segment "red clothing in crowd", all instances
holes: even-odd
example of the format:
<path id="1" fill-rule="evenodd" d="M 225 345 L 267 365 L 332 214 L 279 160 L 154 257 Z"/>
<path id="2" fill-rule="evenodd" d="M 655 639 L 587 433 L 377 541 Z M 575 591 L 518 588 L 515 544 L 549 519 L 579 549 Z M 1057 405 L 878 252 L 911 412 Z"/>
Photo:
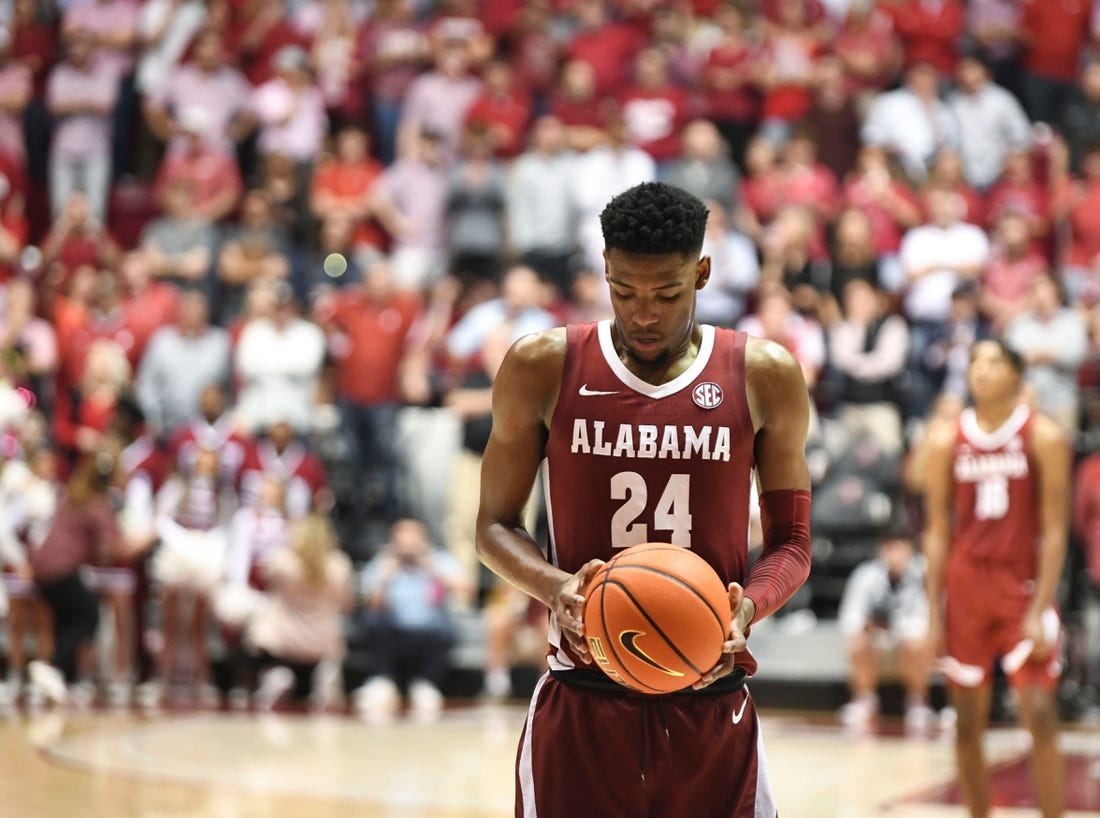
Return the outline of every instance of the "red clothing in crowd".
<path id="1" fill-rule="evenodd" d="M 46 585 L 68 577 L 84 565 L 103 564 L 109 562 L 119 541 L 119 534 L 114 510 L 108 498 L 102 495 L 94 497 L 87 503 L 78 505 L 63 494 L 60 500 L 48 534 L 40 546 L 30 551 L 29 560 L 36 581 Z"/>
<path id="2" fill-rule="evenodd" d="M 284 483 L 285 506 L 288 516 L 296 518 L 302 517 L 309 512 L 318 493 L 327 486 L 327 475 L 319 458 L 310 452 L 299 441 L 292 441 L 280 454 L 268 440 L 261 440 L 249 449 L 241 470 L 241 507 L 248 508 L 254 506 L 263 476 L 267 474 L 273 475 Z"/>
<path id="3" fill-rule="evenodd" d="M 850 179 L 844 187 L 843 198 L 846 206 L 857 208 L 866 215 L 870 223 L 873 243 L 877 254 L 889 254 L 898 252 L 906 227 L 898 222 L 888 208 L 882 204 L 870 189 L 868 183 L 861 177 L 857 176 Z M 889 185 L 891 195 L 912 205 L 916 212 L 920 212 L 921 204 L 917 196 L 903 183 L 896 180 L 890 180 Z"/>
<path id="4" fill-rule="evenodd" d="M 322 192 L 332 198 L 353 206 L 363 203 L 369 198 L 372 189 L 384 169 L 380 162 L 370 158 L 358 163 L 343 162 L 336 158 L 330 158 L 323 161 L 315 170 L 311 184 L 313 193 Z M 386 244 L 386 233 L 374 219 L 357 221 L 352 244 L 384 248 Z"/>
<path id="5" fill-rule="evenodd" d="M 1100 454 L 1093 454 L 1086 458 L 1077 469 L 1074 482 L 1074 500 L 1073 517 L 1074 529 L 1086 554 L 1086 562 L 1091 583 L 1094 587 L 1100 587 Z"/>
<path id="6" fill-rule="evenodd" d="M 78 389 L 57 389 L 51 428 L 53 439 L 70 457 L 75 457 L 79 450 L 77 442 L 78 432 L 81 428 L 91 429 L 102 435 L 108 431 L 112 422 L 116 405 L 116 398 L 113 394 L 103 393 L 84 394 Z"/>
<path id="7" fill-rule="evenodd" d="M 406 337 L 421 311 L 421 300 L 413 293 L 397 293 L 384 303 L 376 303 L 359 290 L 337 293 L 331 305 L 322 310 L 322 319 L 331 321 L 339 333 L 330 340 L 330 350 L 336 366 L 336 389 L 340 397 L 358 405 L 372 405 L 394 403 L 399 399 L 398 370 L 405 351 Z"/>
<path id="8" fill-rule="evenodd" d="M 1066 194 L 1071 232 L 1071 239 L 1067 262 L 1070 266 L 1091 267 L 1100 261 L 1100 178 L 1090 183 L 1082 182 L 1072 187 Z"/>
<path id="9" fill-rule="evenodd" d="M 992 252 L 989 263 L 981 278 L 981 291 L 1021 309 L 1025 304 L 1029 290 L 1033 282 L 1043 276 L 1049 274 L 1049 265 L 1040 253 L 1030 252 L 1020 258 L 1009 258 L 1002 249 L 995 247 Z"/>
<path id="10" fill-rule="evenodd" d="M 599 96 L 617 92 L 626 81 L 636 53 L 645 43 L 646 35 L 645 30 L 626 22 L 610 22 L 597 30 L 579 32 L 566 47 L 566 59 L 577 59 L 588 63 L 594 68 L 596 92 Z"/>
<path id="11" fill-rule="evenodd" d="M 928 2 L 921 0 L 902 0 L 902 2 L 881 5 L 881 9 L 891 17 L 894 27 L 903 44 L 906 66 L 921 62 L 931 63 L 940 73 L 952 73 L 958 60 L 957 45 L 964 32 L 966 23 L 966 12 L 962 3 L 957 0 L 935 0 Z"/>
<path id="12" fill-rule="evenodd" d="M 477 98 L 468 111 L 466 117 L 467 126 L 478 126 L 498 135 L 495 142 L 497 155 L 504 158 L 515 157 L 525 149 L 527 127 L 531 117 L 531 103 L 529 95 L 521 91 L 516 90 L 508 94 L 496 94 L 485 92 Z"/>
<path id="13" fill-rule="evenodd" d="M 127 357 L 136 369 L 153 334 L 161 327 L 176 322 L 179 296 L 178 291 L 173 285 L 163 282 L 157 281 L 149 284 L 142 292 L 130 295 L 125 298 L 122 306 L 123 320 L 132 335 L 132 346 L 127 350 Z"/>
<path id="14" fill-rule="evenodd" d="M 1027 38 L 1023 58 L 1023 65 L 1027 71 L 1051 79 L 1074 82 L 1078 79 L 1081 51 L 1087 41 L 1092 11 L 1092 0 L 1024 0 L 1020 28 Z"/>
<path id="15" fill-rule="evenodd" d="M 222 198 L 229 189 L 238 199 L 243 192 L 243 182 L 236 158 L 228 151 L 212 146 L 206 146 L 197 153 L 181 150 L 167 152 L 158 171 L 154 184 L 155 201 L 161 201 L 166 190 L 177 182 L 184 182 L 190 187 L 194 208 L 203 213 L 213 200 Z"/>
<path id="16" fill-rule="evenodd" d="M 255 442 L 226 414 L 210 425 L 204 418 L 199 418 L 174 430 L 168 444 L 168 455 L 181 471 L 190 472 L 201 449 L 218 451 L 221 476 L 226 483 L 240 489 L 242 470 Z"/>
<path id="17" fill-rule="evenodd" d="M 628 133 L 633 144 L 645 151 L 657 161 L 663 161 L 675 158 L 680 154 L 680 131 L 693 112 L 690 98 L 682 88 L 670 84 L 661 89 L 647 89 L 635 86 L 625 90 L 619 97 L 620 110 Z"/>
<path id="18" fill-rule="evenodd" d="M 752 121 L 758 114 L 759 101 L 754 88 L 752 73 L 757 56 L 749 46 L 735 47 L 721 43 L 711 50 L 702 68 L 701 76 L 703 87 L 704 110 L 707 116 L 718 122 L 739 122 Z"/>

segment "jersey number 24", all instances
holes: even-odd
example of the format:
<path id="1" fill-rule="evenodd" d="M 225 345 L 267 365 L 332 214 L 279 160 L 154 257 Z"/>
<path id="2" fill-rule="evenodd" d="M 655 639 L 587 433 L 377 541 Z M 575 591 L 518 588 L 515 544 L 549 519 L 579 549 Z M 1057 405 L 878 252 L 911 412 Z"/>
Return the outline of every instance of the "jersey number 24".
<path id="1" fill-rule="evenodd" d="M 648 524 L 638 521 L 647 510 L 649 503 L 650 489 L 643 476 L 636 472 L 624 471 L 612 475 L 610 483 L 611 499 L 624 501 L 614 514 L 611 521 L 611 538 L 613 548 L 625 548 L 651 541 Z M 654 507 L 652 518 L 652 528 L 662 532 L 671 532 L 668 541 L 676 545 L 690 548 L 692 519 L 689 506 L 690 488 L 690 474 L 671 474 Z"/>

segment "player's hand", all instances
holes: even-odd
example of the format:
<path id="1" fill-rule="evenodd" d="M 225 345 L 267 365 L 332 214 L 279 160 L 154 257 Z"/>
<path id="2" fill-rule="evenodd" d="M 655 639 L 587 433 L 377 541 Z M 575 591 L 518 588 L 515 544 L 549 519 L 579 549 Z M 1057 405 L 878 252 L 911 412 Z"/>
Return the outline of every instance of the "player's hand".
<path id="1" fill-rule="evenodd" d="M 553 598 L 551 607 L 571 649 L 586 664 L 591 663 L 591 657 L 584 632 L 583 615 L 585 600 L 584 593 L 596 572 L 605 564 L 603 560 L 593 559 L 588 562 L 578 571 L 566 579 L 558 588 Z"/>
<path id="2" fill-rule="evenodd" d="M 1024 617 L 1021 628 L 1023 639 L 1032 642 L 1031 660 L 1041 660 L 1047 658 L 1051 653 L 1053 645 L 1048 642 L 1042 623 L 1042 612 L 1028 612 Z"/>
<path id="3" fill-rule="evenodd" d="M 755 603 L 744 596 L 743 587 L 737 583 L 730 583 L 728 587 L 729 599 L 733 614 L 731 619 L 730 632 L 722 647 L 722 653 L 717 664 L 703 675 L 692 687 L 696 690 L 704 689 L 718 679 L 730 674 L 734 670 L 736 654 L 745 650 L 747 645 L 746 631 L 756 612 Z"/>

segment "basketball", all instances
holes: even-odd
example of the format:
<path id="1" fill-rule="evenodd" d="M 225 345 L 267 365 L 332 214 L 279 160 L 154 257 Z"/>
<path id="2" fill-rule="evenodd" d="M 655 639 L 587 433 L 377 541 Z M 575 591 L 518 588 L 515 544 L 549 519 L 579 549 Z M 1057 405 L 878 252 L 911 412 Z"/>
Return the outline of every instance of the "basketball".
<path id="1" fill-rule="evenodd" d="M 692 685 L 717 663 L 730 626 L 731 610 L 726 585 L 707 562 L 687 548 L 665 543 L 648 543 L 624 549 L 598 571 L 587 588 L 583 619 L 588 643 L 594 663 L 614 681 L 637 692 L 649 694 L 670 693 Z"/>

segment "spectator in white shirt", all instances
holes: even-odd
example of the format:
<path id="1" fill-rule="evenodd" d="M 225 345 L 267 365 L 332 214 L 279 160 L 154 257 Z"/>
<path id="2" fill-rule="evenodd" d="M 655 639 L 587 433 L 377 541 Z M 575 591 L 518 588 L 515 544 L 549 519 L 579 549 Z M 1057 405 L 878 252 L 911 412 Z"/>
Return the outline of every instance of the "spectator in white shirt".
<path id="1" fill-rule="evenodd" d="M 884 148 L 899 158 L 910 177 L 916 181 L 922 180 L 926 177 L 928 163 L 938 149 L 946 145 L 954 145 L 957 138 L 955 122 L 948 108 L 938 97 L 938 78 L 935 68 L 928 63 L 917 62 L 907 70 L 904 85 L 898 89 L 880 94 L 871 105 L 861 133 L 863 142 Z"/>
<path id="2" fill-rule="evenodd" d="M 968 183 L 981 190 L 988 189 L 1001 175 L 1006 155 L 1013 149 L 1027 148 L 1030 141 L 1030 123 L 1020 104 L 1012 94 L 991 82 L 989 70 L 977 56 L 964 56 L 956 68 L 957 89 L 949 95 L 947 104 L 955 118 L 965 177 Z"/>
<path id="3" fill-rule="evenodd" d="M 244 424 L 254 431 L 264 428 L 278 420 L 288 420 L 297 431 L 306 431 L 310 429 L 325 345 L 324 335 L 319 327 L 299 317 L 291 286 L 284 281 L 273 285 L 276 296 L 276 306 L 272 316 L 252 320 L 243 328 L 236 351 L 235 368 L 240 384 L 238 410 Z"/>

